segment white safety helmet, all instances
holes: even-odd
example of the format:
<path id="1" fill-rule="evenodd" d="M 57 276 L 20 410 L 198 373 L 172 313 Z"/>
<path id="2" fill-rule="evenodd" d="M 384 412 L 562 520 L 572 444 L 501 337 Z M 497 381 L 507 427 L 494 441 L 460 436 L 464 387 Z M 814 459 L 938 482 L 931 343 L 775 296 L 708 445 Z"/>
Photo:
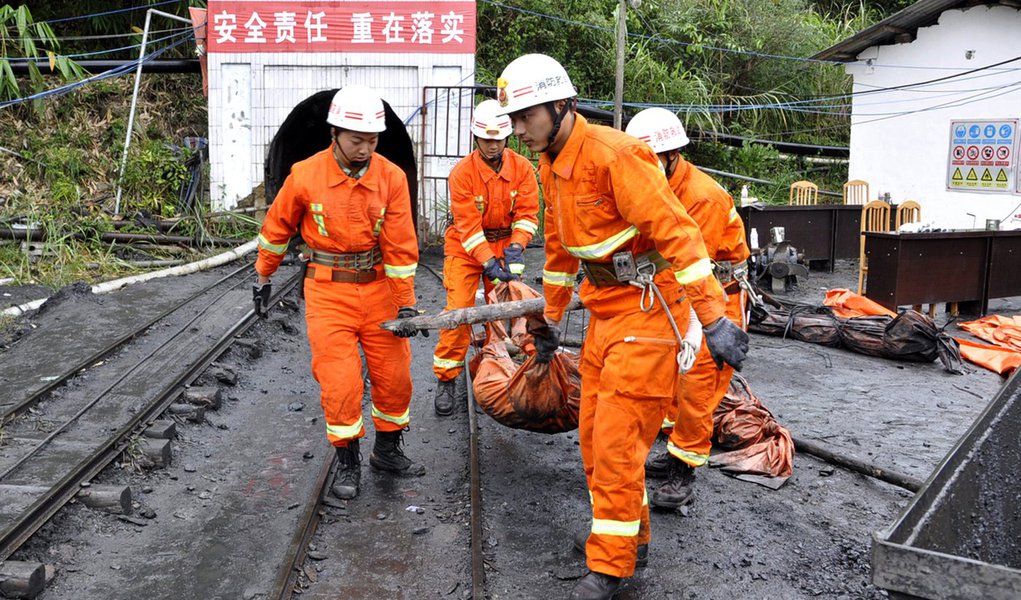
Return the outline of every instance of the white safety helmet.
<path id="1" fill-rule="evenodd" d="M 336 92 L 329 108 L 327 119 L 329 124 L 342 129 L 367 133 L 377 133 L 382 132 L 386 129 L 385 120 L 385 111 L 382 100 L 376 91 L 366 86 L 354 84 L 346 86 Z"/>
<path id="2" fill-rule="evenodd" d="M 497 114 L 501 107 L 497 101 L 489 99 L 480 103 L 475 109 L 471 128 L 472 134 L 482 139 L 499 140 L 505 140 L 512 132 L 512 126 L 510 118 L 505 114 Z"/>
<path id="3" fill-rule="evenodd" d="M 657 154 L 681 148 L 689 143 L 689 139 L 682 124 L 675 114 L 663 108 L 653 107 L 641 111 L 632 118 L 626 128 L 626 133 L 647 143 Z"/>
<path id="4" fill-rule="evenodd" d="M 577 93 L 566 71 L 561 64 L 551 57 L 541 54 L 528 54 L 516 58 L 506 66 L 497 82 L 497 96 L 500 106 L 499 114 L 508 114 L 551 101 L 573 98 Z"/>

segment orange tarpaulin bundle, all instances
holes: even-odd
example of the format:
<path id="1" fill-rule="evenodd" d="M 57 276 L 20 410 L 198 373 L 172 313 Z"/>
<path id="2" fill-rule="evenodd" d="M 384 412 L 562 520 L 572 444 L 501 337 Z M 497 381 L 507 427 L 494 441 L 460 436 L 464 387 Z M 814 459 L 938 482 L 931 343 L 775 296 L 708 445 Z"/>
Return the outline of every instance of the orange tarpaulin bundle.
<path id="1" fill-rule="evenodd" d="M 844 319 L 865 316 L 884 316 L 897 317 L 896 313 L 869 299 L 844 288 L 838 288 L 827 291 L 823 302 L 825 306 L 831 307 L 835 315 Z"/>
<path id="2" fill-rule="evenodd" d="M 777 423 L 773 415 L 752 392 L 746 380 L 739 375 L 734 374 L 727 393 L 714 413 L 714 440 L 718 446 L 731 451 L 711 455 L 711 465 L 735 476 L 777 489 L 793 473 L 794 444 L 788 430 Z"/>
<path id="3" fill-rule="evenodd" d="M 527 318 L 512 319 L 510 335 L 501 321 L 487 324 L 487 340 L 483 348 L 472 360 L 469 366 L 476 403 L 492 418 L 505 426 L 543 433 L 558 433 L 577 429 L 580 398 L 580 375 L 578 369 L 578 358 L 574 353 L 558 351 L 549 364 L 535 364 L 532 337 L 526 331 Z M 490 303 L 536 298 L 541 296 L 522 282 L 513 281 L 495 286 L 489 297 Z M 520 365 L 511 357 L 509 346 L 520 350 L 529 357 Z"/>
<path id="4" fill-rule="evenodd" d="M 999 315 L 991 315 L 980 319 L 960 324 L 960 328 L 994 345 L 984 344 L 960 338 L 956 338 L 961 345 L 961 355 L 967 360 L 1005 376 L 1007 376 L 1021 365 L 1021 316 L 1006 317 Z"/>

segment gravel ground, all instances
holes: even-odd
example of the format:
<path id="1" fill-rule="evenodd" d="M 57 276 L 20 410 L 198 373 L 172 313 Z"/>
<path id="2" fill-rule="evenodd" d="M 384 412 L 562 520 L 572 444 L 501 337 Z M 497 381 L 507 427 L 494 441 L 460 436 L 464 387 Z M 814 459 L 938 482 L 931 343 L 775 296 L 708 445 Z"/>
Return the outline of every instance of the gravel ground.
<path id="1" fill-rule="evenodd" d="M 278 563 L 296 501 L 271 492 L 254 495 L 263 501 L 227 502 L 227 498 L 251 498 L 251 481 L 271 487 L 284 455 L 293 498 L 299 497 L 330 450 L 323 437 L 317 387 L 310 374 L 301 310 L 279 309 L 248 336 L 260 340 L 264 355 L 255 358 L 235 347 L 220 361 L 239 376 L 223 408 L 202 425 L 182 424 L 170 469 L 143 473 L 112 466 L 96 480 L 132 484 L 140 510 L 157 513 L 142 526 L 71 504 L 15 557 L 54 564 L 58 575 L 40 598 L 261 598 Z M 798 454 L 793 477 L 777 491 L 733 479 L 711 469 L 700 471 L 696 502 L 682 513 L 654 513 L 650 564 L 629 581 L 619 599 L 720 598 L 880 598 L 886 594 L 870 585 L 869 547 L 872 532 L 890 524 L 912 495 L 907 491 Z M 391 481 L 364 466 L 362 496 L 327 508 L 301 579 L 302 598 L 469 598 L 467 413 L 462 411 L 443 419 L 432 413 L 434 337 L 413 337 L 413 425 L 405 437 L 407 453 L 429 467 L 424 478 Z M 1002 384 L 999 376 L 974 367 L 962 375 L 947 375 L 936 365 L 897 362 L 753 334 L 751 356 L 743 372 L 755 392 L 794 433 L 860 458 L 925 479 Z M 507 429 L 480 415 L 487 590 L 491 599 L 562 598 L 585 571 L 582 558 L 571 550 L 571 537 L 590 517 L 575 433 L 544 435 Z M 820 303 L 825 289 L 855 285 L 854 263 L 839 262 L 834 273 L 813 272 L 798 290 L 780 297 Z M 435 278 L 422 271 L 418 278 L 419 307 L 435 313 L 443 306 L 442 290 Z M 220 577 L 196 578 L 186 592 L 170 583 L 175 575 L 189 576 L 203 564 Z M 1019 298 L 994 301 L 993 312 L 1018 313 Z M 540 272 L 541 250 L 526 251 L 530 274 Z M 439 268 L 440 257 L 426 253 L 421 263 Z M 30 337 L 34 329 L 23 320 L 13 325 Z M 373 434 L 370 430 L 362 452 L 366 463 Z"/>

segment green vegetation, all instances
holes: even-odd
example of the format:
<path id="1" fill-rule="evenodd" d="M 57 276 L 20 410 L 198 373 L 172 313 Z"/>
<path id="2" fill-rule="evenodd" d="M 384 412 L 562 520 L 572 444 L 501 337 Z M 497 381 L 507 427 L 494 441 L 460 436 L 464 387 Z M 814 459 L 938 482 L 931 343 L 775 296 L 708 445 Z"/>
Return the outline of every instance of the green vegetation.
<path id="1" fill-rule="evenodd" d="M 34 59 L 44 57 L 48 58 L 49 72 L 56 73 L 64 82 L 80 79 L 85 72 L 72 61 L 57 54 L 60 44 L 49 25 L 44 22 L 35 22 L 29 8 L 24 5 L 15 8 L 8 5 L 0 5 L 0 101 L 20 98 L 29 93 L 38 93 L 45 88 L 44 76 L 34 60 L 28 62 L 29 75 L 26 82 L 19 81 L 10 66 L 10 59 Z M 41 110 L 41 101 L 36 101 L 34 105 L 37 110 Z"/>

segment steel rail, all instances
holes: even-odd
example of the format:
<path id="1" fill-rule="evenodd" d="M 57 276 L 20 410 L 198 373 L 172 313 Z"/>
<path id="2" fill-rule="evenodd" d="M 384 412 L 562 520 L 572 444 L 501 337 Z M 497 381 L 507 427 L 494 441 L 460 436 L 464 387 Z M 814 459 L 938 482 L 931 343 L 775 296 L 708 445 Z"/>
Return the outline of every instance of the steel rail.
<path id="1" fill-rule="evenodd" d="M 174 305 L 138 327 L 118 338 L 106 346 L 72 365 L 65 367 L 65 371 L 25 398 L 11 407 L 0 411 L 0 425 L 16 417 L 35 404 L 46 394 L 70 379 L 82 369 L 88 367 L 146 331 L 156 323 L 182 308 L 203 295 L 213 288 L 247 270 L 251 269 L 254 263 L 247 263 Z"/>
<path id="2" fill-rule="evenodd" d="M 328 482 L 336 462 L 336 453 L 331 451 L 323 460 L 313 490 L 306 502 L 296 530 L 269 594 L 268 598 L 280 600 L 288 600 L 293 596 L 292 591 L 297 581 L 299 571 L 307 555 L 307 549 L 321 521 L 320 509 L 329 490 Z"/>
<path id="3" fill-rule="evenodd" d="M 84 461 L 77 465 L 35 502 L 25 510 L 7 531 L 0 532 L 0 561 L 6 560 L 13 553 L 58 512 L 60 508 L 77 495 L 81 483 L 94 477 L 121 454 L 129 439 L 167 409 L 187 383 L 193 380 L 233 343 L 236 336 L 251 327 L 257 319 L 253 308 L 193 362 L 190 368 L 173 379 L 163 392 L 145 407 L 137 412 L 127 423 L 119 428 L 95 451 Z M 304 273 L 299 269 L 291 278 L 285 280 L 274 297 L 275 302 L 303 280 Z"/>
<path id="4" fill-rule="evenodd" d="M 277 577 L 268 597 L 277 600 L 290 600 L 294 597 L 293 588 L 297 578 L 297 574 L 307 554 L 307 548 L 321 520 L 319 512 L 328 491 L 329 476 L 335 467 L 336 455 L 331 453 L 322 463 L 315 486 L 306 503 L 290 546 L 278 572 Z M 467 401 L 470 435 L 469 439 L 470 483 L 470 521 L 469 525 L 471 557 L 472 600 L 487 600 L 485 589 L 485 568 L 483 550 L 481 475 L 479 461 L 478 424 L 474 406 L 470 374 L 466 368 L 465 372 L 468 394 Z M 443 276 L 429 265 L 419 263 L 419 267 L 430 273 L 442 284 Z"/>

